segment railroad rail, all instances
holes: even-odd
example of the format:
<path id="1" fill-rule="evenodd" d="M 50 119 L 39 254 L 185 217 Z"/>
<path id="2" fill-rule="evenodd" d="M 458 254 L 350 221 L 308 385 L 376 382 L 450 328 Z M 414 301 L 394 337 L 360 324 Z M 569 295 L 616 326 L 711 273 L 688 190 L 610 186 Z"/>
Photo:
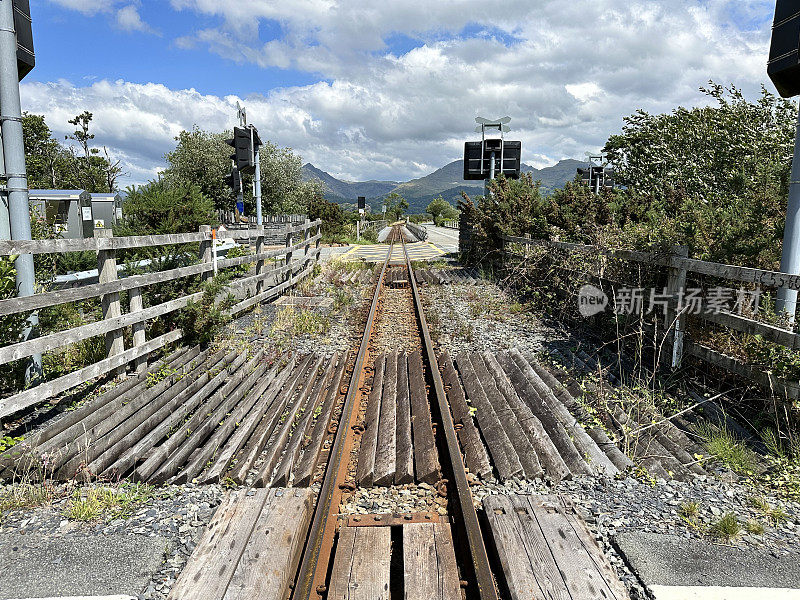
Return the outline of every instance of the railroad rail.
<path id="1" fill-rule="evenodd" d="M 344 404 L 302 558 L 292 600 L 311 600 L 325 595 L 328 590 L 328 582 L 343 492 L 355 489 L 349 477 L 349 464 L 351 453 L 364 429 L 357 423 L 361 406 L 369 401 L 370 389 L 365 385 L 372 370 L 370 360 L 376 353 L 374 330 L 382 293 L 386 285 L 410 285 L 417 327 L 423 351 L 423 358 L 431 385 L 433 415 L 441 425 L 441 445 L 445 448 L 443 466 L 448 477 L 439 481 L 439 490 L 446 490 L 451 505 L 455 508 L 453 527 L 456 535 L 466 541 L 469 551 L 470 565 L 463 565 L 468 588 L 475 591 L 467 596 L 482 600 L 496 600 L 498 595 L 469 486 L 467 475 L 437 360 L 401 227 L 396 225 L 390 235 L 390 246 L 376 284 L 359 349 L 355 358 Z M 388 276 L 395 246 L 398 242 L 403 248 L 405 277 Z"/>

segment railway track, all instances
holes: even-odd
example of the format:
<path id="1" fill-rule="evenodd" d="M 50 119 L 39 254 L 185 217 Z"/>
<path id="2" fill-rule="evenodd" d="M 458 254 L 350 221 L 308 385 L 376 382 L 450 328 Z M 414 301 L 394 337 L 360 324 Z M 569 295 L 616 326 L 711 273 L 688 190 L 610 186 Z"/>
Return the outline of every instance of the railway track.
<path id="1" fill-rule="evenodd" d="M 200 436 L 171 436 L 137 468 L 159 464 L 175 442 L 167 463 L 182 479 L 198 472 L 197 482 L 231 480 L 245 484 L 229 493 L 171 592 L 170 600 L 290 599 L 295 600 L 389 600 L 397 598 L 447 600 L 547 597 L 575 600 L 622 600 L 628 597 L 569 498 L 526 493 L 485 497 L 495 467 L 501 480 L 518 477 L 532 480 L 547 474 L 554 482 L 567 477 L 617 472 L 611 446 L 598 436 L 602 451 L 555 396 L 571 400 L 543 370 L 541 380 L 529 359 L 518 353 L 436 356 L 417 284 L 425 279 L 414 272 L 401 228 L 396 226 L 368 305 L 363 309 L 364 329 L 358 346 L 341 358 L 308 355 L 297 368 L 291 361 L 278 377 L 259 378 L 263 370 L 238 369 L 245 382 L 228 386 L 238 394 L 258 381 L 274 390 L 241 422 L 249 403 L 261 397 L 260 386 L 243 406 L 226 405 L 200 426 L 212 442 L 196 449 Z M 178 468 L 185 456 L 190 467 Z M 235 410 L 228 419 L 222 410 Z"/>
<path id="2" fill-rule="evenodd" d="M 380 352 L 386 350 L 386 332 L 379 329 L 389 322 L 397 326 L 396 335 L 403 338 L 401 344 L 411 351 L 416 344 L 420 347 L 430 392 L 427 399 L 433 422 L 441 426 L 434 428 L 442 464 L 442 477 L 436 484 L 440 492 L 447 495 L 453 533 L 458 547 L 469 548 L 458 577 L 469 598 L 492 600 L 498 596 L 471 493 L 444 387 L 410 260 L 407 253 L 401 227 L 395 226 L 390 236 L 391 244 L 376 284 L 365 328 L 353 368 L 339 424 L 328 462 L 292 596 L 292 600 L 310 600 L 325 596 L 329 589 L 329 579 L 340 518 L 339 510 L 345 494 L 355 489 L 353 451 L 360 443 L 363 429 L 358 422 L 370 399 L 370 377 L 373 373 L 375 359 Z M 397 312 L 386 306 L 391 300 L 385 296 L 394 292 L 405 294 L 411 314 L 399 321 Z M 391 261 L 396 243 L 402 245 L 405 264 L 392 266 Z"/>

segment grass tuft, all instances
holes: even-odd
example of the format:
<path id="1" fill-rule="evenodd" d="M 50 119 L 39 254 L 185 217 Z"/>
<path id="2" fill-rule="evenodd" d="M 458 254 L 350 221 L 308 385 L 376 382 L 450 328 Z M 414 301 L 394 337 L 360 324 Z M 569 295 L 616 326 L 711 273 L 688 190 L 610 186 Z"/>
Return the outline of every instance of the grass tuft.
<path id="1" fill-rule="evenodd" d="M 756 519 L 748 519 L 745 525 L 745 530 L 749 533 L 755 535 L 763 535 L 765 531 L 764 525 Z"/>
<path id="2" fill-rule="evenodd" d="M 712 456 L 723 463 L 736 473 L 743 474 L 751 473 L 755 467 L 757 458 L 754 452 L 727 430 L 717 428 L 708 424 L 702 424 L 697 427 L 697 432 L 705 441 L 705 447 Z"/>
<path id="3" fill-rule="evenodd" d="M 741 532 L 742 528 L 735 514 L 729 512 L 710 525 L 710 531 L 713 536 L 729 542 L 736 538 Z"/>
<path id="4" fill-rule="evenodd" d="M 153 494 L 153 488 L 145 484 L 122 484 L 118 487 L 88 487 L 75 490 L 64 512 L 68 518 L 80 521 L 94 521 L 104 518 L 123 518 L 130 515 L 136 507 L 150 499 Z"/>
<path id="5" fill-rule="evenodd" d="M 681 504 L 680 509 L 680 515 L 688 519 L 696 519 L 699 515 L 700 510 L 700 506 L 699 502 L 695 501 L 690 501 Z"/>
<path id="6" fill-rule="evenodd" d="M 18 483 L 7 487 L 0 495 L 0 513 L 12 510 L 26 508 L 30 508 L 42 506 L 50 502 L 54 496 L 54 492 L 52 488 L 44 484 Z"/>

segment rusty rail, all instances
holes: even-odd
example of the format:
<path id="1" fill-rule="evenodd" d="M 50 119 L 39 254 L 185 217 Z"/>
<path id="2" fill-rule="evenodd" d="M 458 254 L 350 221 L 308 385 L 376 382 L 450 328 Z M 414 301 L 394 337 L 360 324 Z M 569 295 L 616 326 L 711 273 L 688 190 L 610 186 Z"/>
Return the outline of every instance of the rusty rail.
<path id="1" fill-rule="evenodd" d="M 292 596 L 293 600 L 310 600 L 326 593 L 326 580 L 329 564 L 331 560 L 339 506 L 343 488 L 346 484 L 348 465 L 356 433 L 354 429 L 358 415 L 356 402 L 362 391 L 376 311 L 383 286 L 384 278 L 393 250 L 392 244 L 378 279 L 364 332 L 354 365 L 333 446 L 330 455 L 299 570 L 296 584 Z"/>
<path id="2" fill-rule="evenodd" d="M 403 249 L 409 274 L 409 278 L 423 341 L 424 355 L 429 368 L 440 419 L 445 437 L 447 451 L 446 455 L 455 484 L 456 504 L 458 508 L 456 522 L 464 531 L 469 547 L 477 590 L 477 597 L 481 600 L 498 600 L 498 594 L 471 494 L 464 464 L 445 390 L 416 282 L 404 241 Z"/>

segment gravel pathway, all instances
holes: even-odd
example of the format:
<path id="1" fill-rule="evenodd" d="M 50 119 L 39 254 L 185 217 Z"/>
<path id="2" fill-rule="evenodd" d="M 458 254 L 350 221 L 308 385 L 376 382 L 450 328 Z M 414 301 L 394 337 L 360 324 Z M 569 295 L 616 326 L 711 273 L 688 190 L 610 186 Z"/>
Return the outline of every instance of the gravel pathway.
<path id="1" fill-rule="evenodd" d="M 526 312 L 495 284 L 488 284 L 475 286 L 457 284 L 421 286 L 423 301 L 432 336 L 441 350 L 447 350 L 451 356 L 456 356 L 462 352 L 489 351 L 501 351 L 516 346 L 523 352 L 538 352 L 544 349 L 545 342 L 567 338 L 567 334 L 548 325 Z"/>

